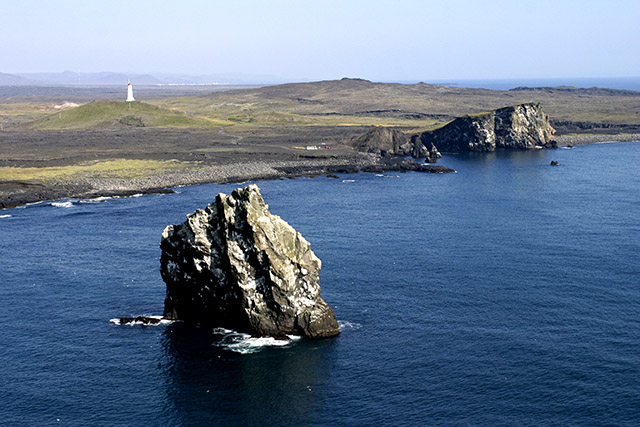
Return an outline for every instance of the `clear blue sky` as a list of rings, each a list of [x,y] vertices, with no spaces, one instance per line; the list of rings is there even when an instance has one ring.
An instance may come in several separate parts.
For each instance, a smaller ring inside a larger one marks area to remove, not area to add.
[[[204,74],[234,73],[273,75],[288,79],[331,79],[346,76],[380,80],[410,80],[484,78],[568,77],[607,77],[640,76],[640,0],[538,0],[480,1],[462,0],[328,1],[280,0],[258,1],[136,0],[122,1],[74,0],[34,1],[0,0],[0,72],[58,72],[69,69],[80,72],[102,71]]]

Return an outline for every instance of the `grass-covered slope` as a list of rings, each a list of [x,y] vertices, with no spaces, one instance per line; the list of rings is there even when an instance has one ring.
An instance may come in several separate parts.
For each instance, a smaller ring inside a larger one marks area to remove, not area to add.
[[[200,118],[194,118],[182,113],[141,102],[104,101],[94,101],[75,108],[58,112],[38,120],[20,125],[24,129],[39,130],[90,129],[100,129],[116,127],[206,127],[214,125],[210,121]]]

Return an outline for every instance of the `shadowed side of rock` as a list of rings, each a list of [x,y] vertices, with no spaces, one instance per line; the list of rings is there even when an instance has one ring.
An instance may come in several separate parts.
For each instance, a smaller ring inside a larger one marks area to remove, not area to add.
[[[414,158],[427,158],[430,162],[434,162],[440,155],[434,147],[427,147],[419,141],[413,140],[408,138],[405,133],[400,130],[387,127],[378,126],[363,134],[354,137],[348,142],[356,151],[372,153],[385,158],[389,158],[399,156],[411,156]]]
[[[321,264],[302,235],[279,217],[270,213],[257,186],[252,185],[242,189],[237,189],[230,195],[219,194],[212,204],[187,216],[187,221],[183,224],[169,226],[164,230],[161,245],[161,274],[167,286],[164,315],[168,319],[182,320],[207,326],[228,328],[263,336],[280,336],[286,334],[295,334],[315,338],[334,336],[340,332],[333,311],[320,296],[319,275]]]

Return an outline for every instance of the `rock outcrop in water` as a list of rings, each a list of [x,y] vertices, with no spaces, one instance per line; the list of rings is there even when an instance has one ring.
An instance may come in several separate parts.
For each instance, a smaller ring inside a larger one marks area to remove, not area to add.
[[[536,103],[529,103],[502,108],[491,112],[457,118],[441,128],[411,137],[414,144],[421,142],[427,147],[436,146],[440,151],[447,152],[478,151],[493,151],[498,148],[532,149],[538,147],[553,148],[557,145],[553,138],[555,131],[550,124],[548,115],[543,112],[540,105]]]
[[[294,334],[317,338],[337,335],[339,331],[334,312],[320,296],[319,276],[321,262],[310,249],[310,245],[304,237],[278,216],[270,214],[256,184],[233,190],[231,195],[219,194],[214,203],[189,215],[183,224],[166,226],[162,236],[161,274],[167,286],[164,314],[165,318],[185,321],[208,326],[228,328],[263,336],[281,336],[285,334]]]

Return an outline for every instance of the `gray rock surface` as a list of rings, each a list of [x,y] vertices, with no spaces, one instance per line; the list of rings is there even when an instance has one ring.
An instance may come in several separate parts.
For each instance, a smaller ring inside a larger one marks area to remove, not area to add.
[[[538,147],[552,148],[557,145],[553,138],[555,131],[550,124],[548,115],[543,112],[540,105],[536,103],[528,103],[503,108],[490,112],[469,116],[459,117],[441,128],[423,133],[412,138],[414,142],[420,141],[429,148],[433,143],[440,151],[447,152],[478,151],[493,151],[498,148],[532,149]]]
[[[422,158],[427,157],[430,153],[426,146],[420,143],[417,144],[412,141],[400,130],[387,127],[378,126],[367,132],[351,139],[350,145],[358,151],[376,154],[386,158],[410,155],[415,158]]]
[[[185,223],[166,227],[162,235],[161,274],[167,286],[164,317],[208,326],[229,328],[262,336],[278,336],[293,334],[316,338],[334,336],[340,332],[333,311],[320,296],[319,276],[321,262],[310,249],[310,245],[304,237],[278,216],[270,214],[256,184],[233,190],[231,195],[219,194],[213,203],[188,215]]]

